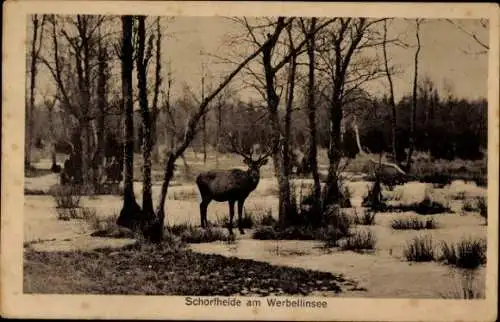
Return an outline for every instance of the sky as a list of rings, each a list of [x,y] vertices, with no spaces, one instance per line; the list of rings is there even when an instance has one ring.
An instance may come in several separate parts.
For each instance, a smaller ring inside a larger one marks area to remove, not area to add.
[[[215,84],[232,70],[233,65],[216,63],[211,55],[229,57],[236,52],[249,52],[244,43],[237,43],[227,46],[229,35],[241,34],[244,30],[226,17],[193,17],[180,16],[162,20],[164,36],[162,47],[164,74],[167,66],[171,66],[174,79],[173,97],[182,95],[183,87],[188,86],[196,96],[201,96],[201,87],[202,61],[206,70],[214,78],[210,83]],[[459,98],[474,99],[487,97],[488,54],[476,54],[483,49],[470,37],[445,20],[425,20],[420,29],[421,48],[419,63],[419,78],[427,77],[431,79],[442,94],[451,89],[454,96]],[[411,92],[413,75],[415,48],[410,45],[415,44],[415,21],[400,19],[393,19],[389,26],[388,37],[398,36],[411,46],[409,48],[389,47],[388,52],[391,62],[400,72],[394,76],[394,88],[396,100]],[[468,30],[476,34],[478,38],[487,43],[489,30],[481,27],[478,20],[454,20]],[[374,96],[381,96],[389,92],[385,77],[367,84],[364,88]],[[47,71],[42,67],[40,73],[41,88],[39,95],[49,92],[53,82]],[[244,99],[253,96],[250,92],[241,90],[241,77],[234,81],[232,88]],[[209,54],[202,56],[201,51]],[[120,86],[117,82],[114,86]]]
[[[421,47],[419,65],[419,74],[430,78],[437,85],[438,89],[451,88],[455,97],[474,99],[487,96],[488,61],[488,54],[475,54],[483,49],[475,41],[448,22],[443,20],[427,20],[420,28]],[[208,62],[208,58],[201,58],[200,51],[216,54],[220,56],[227,56],[236,49],[222,46],[227,38],[227,34],[238,32],[234,24],[221,17],[176,17],[173,21],[167,22],[167,28],[174,37],[168,39],[165,43],[165,54],[172,62],[174,76],[177,83],[185,82],[193,88],[199,88],[202,59]],[[394,85],[396,99],[411,91],[414,63],[413,63],[415,48],[404,49],[396,47],[390,47],[388,52],[392,62],[401,73],[395,76]],[[415,31],[414,22],[396,18],[389,27],[389,38],[393,35],[400,35],[409,44],[415,44]],[[480,26],[477,20],[459,20],[458,22],[466,28],[476,33],[480,39],[488,41],[488,31]],[[382,92],[387,90],[385,78],[368,85],[368,89],[372,92]],[[221,67],[207,63],[207,68],[215,75],[220,74]]]

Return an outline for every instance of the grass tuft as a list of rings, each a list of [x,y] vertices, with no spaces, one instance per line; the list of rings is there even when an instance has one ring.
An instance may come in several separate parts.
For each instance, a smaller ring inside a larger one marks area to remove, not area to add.
[[[56,208],[67,209],[72,209],[79,208],[80,204],[80,200],[81,196],[78,187],[70,186],[58,186],[51,187],[50,192],[56,204]]]
[[[393,220],[391,225],[393,229],[400,230],[412,230],[433,229],[438,229],[438,224],[433,218],[429,218],[425,220],[420,220],[418,217],[414,216],[409,218],[395,219]]]
[[[279,222],[273,217],[272,212],[272,211],[269,207],[264,215],[262,215],[257,219],[258,225],[265,226],[273,226],[277,224]]]
[[[433,241],[431,237],[427,235],[428,236],[419,236],[415,237],[410,241],[409,241],[404,249],[403,254],[405,258],[409,261],[420,262],[426,262],[435,260],[435,255]]]
[[[181,240],[186,243],[208,243],[216,241],[223,241],[230,242],[235,240],[234,235],[230,235],[225,229],[217,227],[213,227],[203,228],[195,227],[189,224],[182,224],[178,225],[172,225],[167,228],[168,233],[180,237]]]
[[[488,206],[487,205],[487,201],[485,197],[477,197],[477,206],[479,210],[480,216],[484,218],[487,224],[488,215],[487,210]]]
[[[449,265],[453,265],[461,268],[474,269],[486,263],[486,254],[487,244],[485,239],[477,239],[465,238],[454,244],[449,244],[443,240],[441,244],[441,255],[439,259]]]
[[[352,219],[352,224],[359,225],[374,225],[375,223],[376,212],[372,210],[368,209],[364,209],[363,211],[363,215],[359,217],[356,211],[355,214],[353,218]]]
[[[373,232],[369,230],[364,230],[360,231],[357,231],[345,239],[344,243],[341,244],[341,249],[344,250],[360,251],[365,250],[374,250],[376,243],[376,238]]]

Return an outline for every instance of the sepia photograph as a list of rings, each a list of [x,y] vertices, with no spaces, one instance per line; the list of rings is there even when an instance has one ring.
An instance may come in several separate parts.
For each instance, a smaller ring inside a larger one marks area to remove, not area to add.
[[[6,5],[5,22],[2,129],[2,267],[2,314],[19,317],[182,318],[317,320],[495,320],[497,314],[498,156],[498,5],[382,5],[374,12],[375,5],[336,4],[264,3],[250,10],[245,2],[78,2],[72,6],[60,1],[22,1]]]

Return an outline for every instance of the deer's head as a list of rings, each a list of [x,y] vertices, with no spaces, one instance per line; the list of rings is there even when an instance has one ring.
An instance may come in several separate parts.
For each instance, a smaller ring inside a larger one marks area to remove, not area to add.
[[[258,176],[260,172],[260,168],[266,164],[267,164],[269,156],[271,155],[271,151],[272,150],[268,149],[264,151],[256,152],[256,150],[261,150],[260,148],[256,148],[256,144],[249,149],[245,150],[240,147],[241,145],[236,144],[234,137],[230,134],[229,136],[231,140],[232,152],[239,154],[243,157],[243,161],[248,167],[250,172],[254,173]],[[254,156],[257,154],[257,157]]]
[[[266,164],[267,164],[268,160],[268,156],[264,156],[256,160],[254,160],[251,158],[244,158],[243,162],[249,167],[249,170],[258,171],[260,171],[260,168]]]

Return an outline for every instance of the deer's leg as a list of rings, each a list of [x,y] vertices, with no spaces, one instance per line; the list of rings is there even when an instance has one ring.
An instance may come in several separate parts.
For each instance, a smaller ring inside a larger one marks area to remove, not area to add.
[[[240,233],[240,234],[244,234],[244,231],[242,225],[242,216],[243,210],[244,200],[239,200],[238,203],[238,226]]]
[[[229,228],[228,226],[229,232],[232,236],[233,234],[232,227],[233,227],[234,209],[234,205],[235,201],[229,201],[229,213],[230,211],[229,218]]]
[[[205,199],[204,198],[200,204],[200,224],[202,228],[205,228],[207,225],[207,211],[208,205],[210,202],[210,200]]]

